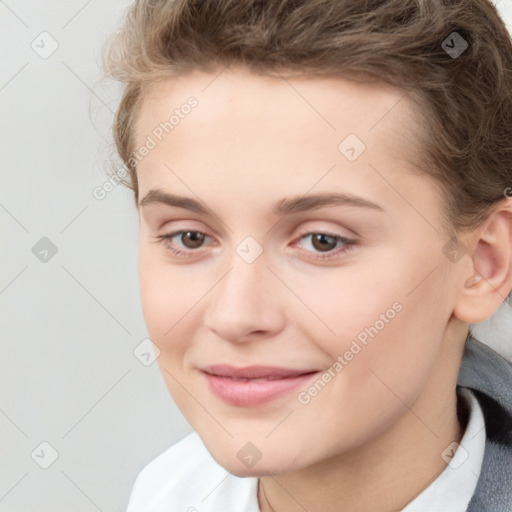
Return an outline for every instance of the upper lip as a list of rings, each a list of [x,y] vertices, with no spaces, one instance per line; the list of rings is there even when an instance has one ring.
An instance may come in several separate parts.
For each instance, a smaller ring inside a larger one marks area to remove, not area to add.
[[[212,365],[202,368],[202,371],[214,375],[238,379],[243,378],[247,379],[268,378],[274,378],[274,379],[291,377],[318,371],[314,369],[298,369],[270,366],[263,366],[257,365],[242,367],[235,367],[228,365],[219,364],[217,365]]]

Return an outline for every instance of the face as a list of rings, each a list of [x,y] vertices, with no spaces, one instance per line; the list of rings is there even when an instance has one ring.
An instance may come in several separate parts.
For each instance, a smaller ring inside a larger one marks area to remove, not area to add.
[[[242,69],[229,69],[218,75],[198,71],[156,84],[142,106],[136,123],[135,146],[150,148],[138,164],[140,236],[139,269],[142,307],[150,337],[161,353],[157,361],[172,398],[218,462],[234,474],[245,476],[296,470],[361,447],[399,423],[407,409],[402,405],[416,402],[426,409],[443,392],[448,365],[443,358],[447,326],[453,309],[455,278],[453,266],[442,250],[447,238],[441,227],[442,199],[434,180],[415,171],[405,155],[411,154],[416,112],[403,92],[383,85],[367,85],[338,78],[280,79],[258,76]],[[164,124],[174,112],[171,128]]]

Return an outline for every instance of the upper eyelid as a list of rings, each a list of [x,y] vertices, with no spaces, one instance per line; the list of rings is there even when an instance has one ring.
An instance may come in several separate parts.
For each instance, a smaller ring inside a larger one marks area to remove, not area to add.
[[[322,233],[345,238],[359,237],[359,234],[355,230],[341,224],[339,220],[333,219],[320,219],[301,220],[300,225],[313,223],[326,222],[337,224],[339,229],[343,229],[351,233],[347,235],[343,235],[339,233],[336,233],[336,228],[299,228],[300,234]],[[180,232],[192,231],[204,233],[212,238],[216,238],[208,233],[211,231],[208,229],[198,228],[191,226],[193,227],[174,228],[176,229],[170,228],[163,229],[165,235],[166,234]],[[157,230],[158,232],[165,225],[171,222],[180,222],[178,221],[190,222],[190,219],[174,219],[171,221],[163,222]],[[293,231],[297,231],[296,227]]]
[[[339,233],[334,233],[336,232],[329,230],[331,229],[315,229],[307,228],[309,229],[299,230],[297,237],[300,238],[308,235],[322,233],[320,234],[325,234],[332,237],[346,239],[351,239],[355,238],[355,234],[353,235],[346,236]]]

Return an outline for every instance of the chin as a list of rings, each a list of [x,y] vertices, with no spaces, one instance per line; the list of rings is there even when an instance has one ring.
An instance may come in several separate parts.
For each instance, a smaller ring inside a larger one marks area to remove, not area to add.
[[[296,470],[301,469],[301,466],[292,460],[288,461],[283,461],[282,455],[274,454],[268,458],[262,457],[251,465],[251,461],[247,461],[247,466],[238,456],[239,451],[233,456],[232,452],[228,453],[225,452],[219,453],[217,449],[209,452],[217,463],[227,471],[238,477],[256,477],[282,474]],[[243,459],[243,453],[239,456]]]
[[[231,464],[226,465],[220,464],[227,471],[240,478],[255,477],[260,477],[272,475],[277,475],[287,473],[291,471],[291,468],[285,467],[281,464],[263,464],[261,461],[251,468],[246,467],[237,460],[231,462]]]

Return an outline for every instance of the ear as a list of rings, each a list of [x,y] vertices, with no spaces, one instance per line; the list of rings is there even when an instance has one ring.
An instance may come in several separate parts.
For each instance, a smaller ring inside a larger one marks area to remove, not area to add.
[[[474,247],[468,254],[472,259],[473,273],[468,265],[461,275],[460,284],[454,309],[454,315],[460,320],[467,323],[476,323],[484,320],[493,315],[507,297],[512,288],[512,199],[508,198],[496,207],[481,226],[465,236],[467,247]]]

